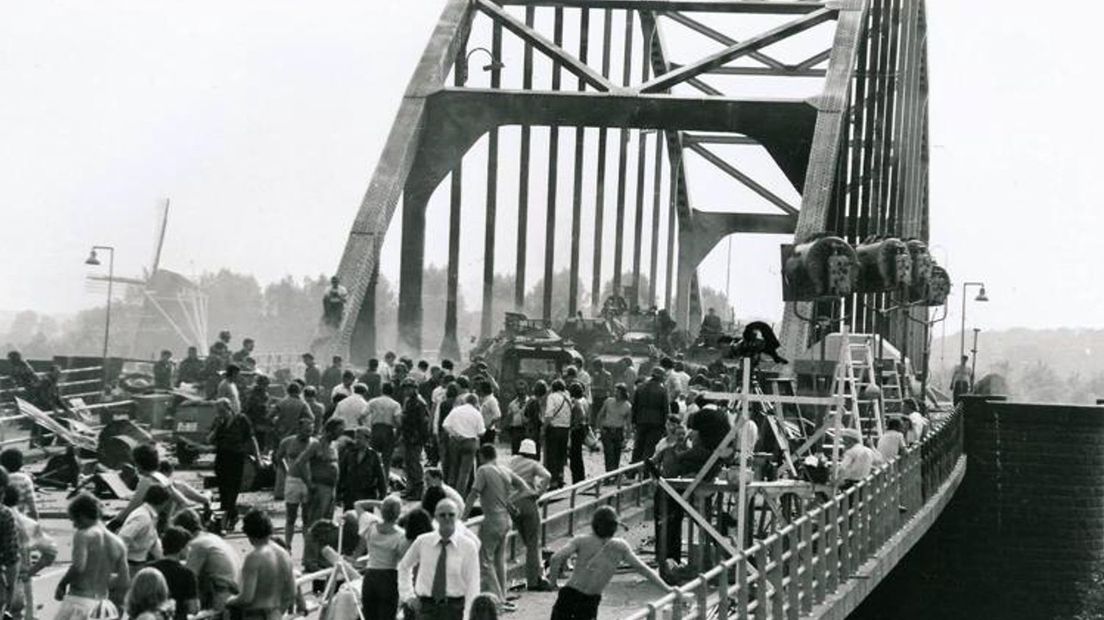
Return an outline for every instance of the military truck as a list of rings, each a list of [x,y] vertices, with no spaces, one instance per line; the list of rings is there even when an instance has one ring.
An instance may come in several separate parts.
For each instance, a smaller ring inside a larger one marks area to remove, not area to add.
[[[498,335],[481,343],[471,354],[473,358],[483,358],[500,387],[502,403],[514,398],[516,381],[523,380],[530,385],[539,380],[550,381],[560,376],[564,367],[572,364],[582,356],[545,321],[527,318],[524,314],[509,312],[506,316],[505,328]]]

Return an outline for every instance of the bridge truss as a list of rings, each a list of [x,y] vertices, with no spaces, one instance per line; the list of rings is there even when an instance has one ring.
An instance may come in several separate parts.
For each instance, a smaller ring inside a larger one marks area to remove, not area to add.
[[[448,178],[449,226],[444,356],[456,356],[460,244],[479,246],[480,239],[461,239],[461,207],[476,199],[486,215],[482,232],[482,336],[489,336],[494,313],[523,307],[531,230],[544,231],[542,315],[551,319],[554,300],[566,297],[569,314],[584,309],[580,290],[588,285],[595,310],[606,273],[640,305],[666,307],[684,329],[698,322],[696,268],[719,242],[732,234],[792,234],[798,242],[828,231],[853,243],[872,235],[927,239],[927,88],[924,2],[914,0],[448,0],[408,88],[352,228],[338,272],[350,293],[341,327],[318,340],[331,352],[362,361],[376,350],[375,292],[383,243],[401,200],[399,308],[399,349],[421,352],[427,206]],[[853,331],[903,337],[905,316],[879,322],[875,308],[893,303],[884,294],[849,298],[834,312],[849,316]],[[718,194],[692,201],[686,163],[695,157],[755,195],[758,205]],[[514,308],[494,307],[493,281],[501,235],[515,243]],[[809,342],[809,327],[797,317],[812,315],[811,303],[787,304],[782,338],[792,354]],[[799,202],[757,177],[747,151],[765,152]],[[676,58],[674,41],[692,36],[709,45],[687,58]],[[557,253],[557,221],[570,220],[569,250]],[[468,61],[479,47],[491,57],[483,72],[472,71]],[[487,188],[481,197],[464,197],[472,174]],[[554,289],[554,271],[568,265],[568,290]],[[487,153],[476,166],[464,161],[477,142]],[[501,231],[496,221],[500,212],[514,214],[512,230]],[[516,165],[508,189],[500,164]],[[505,140],[503,131],[520,126],[518,140]],[[531,206],[544,211],[541,223],[530,218]]]

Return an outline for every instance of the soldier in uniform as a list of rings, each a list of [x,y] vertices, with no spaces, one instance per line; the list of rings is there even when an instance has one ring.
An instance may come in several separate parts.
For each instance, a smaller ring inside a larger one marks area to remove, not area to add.
[[[186,383],[191,384],[203,382],[204,363],[198,357],[198,353],[196,347],[190,346],[187,351],[187,357],[178,366],[178,371],[175,385]]]
[[[170,390],[173,386],[173,377],[175,365],[172,359],[172,352],[168,350],[162,350],[159,361],[155,363],[153,368],[154,382],[154,388],[162,390]]]

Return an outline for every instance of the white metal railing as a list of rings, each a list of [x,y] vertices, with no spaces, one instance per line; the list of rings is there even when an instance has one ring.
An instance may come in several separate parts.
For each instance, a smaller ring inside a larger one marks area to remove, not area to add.
[[[945,419],[919,446],[911,449],[858,484],[834,496],[776,532],[653,602],[624,620],[695,620],[713,616],[725,618],[734,613],[741,618],[795,619],[808,612],[849,579],[917,512],[951,474],[962,452],[960,413]]]

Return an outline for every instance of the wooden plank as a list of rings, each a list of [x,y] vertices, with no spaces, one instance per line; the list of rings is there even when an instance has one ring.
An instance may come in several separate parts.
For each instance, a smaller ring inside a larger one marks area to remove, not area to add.
[[[694,63],[679,68],[658,77],[642,85],[639,90],[644,93],[661,92],[698,75],[755,51],[773,44],[835,18],[838,13],[833,9],[823,8],[801,18],[775,28],[708,56]]]
[[[606,92],[616,89],[609,81],[585,64],[563,50],[561,43],[550,41],[538,32],[512,16],[500,6],[489,0],[474,0],[476,6],[495,21],[552,59],[555,67],[562,67],[599,91]],[[562,7],[557,7],[558,14],[562,22]]]

